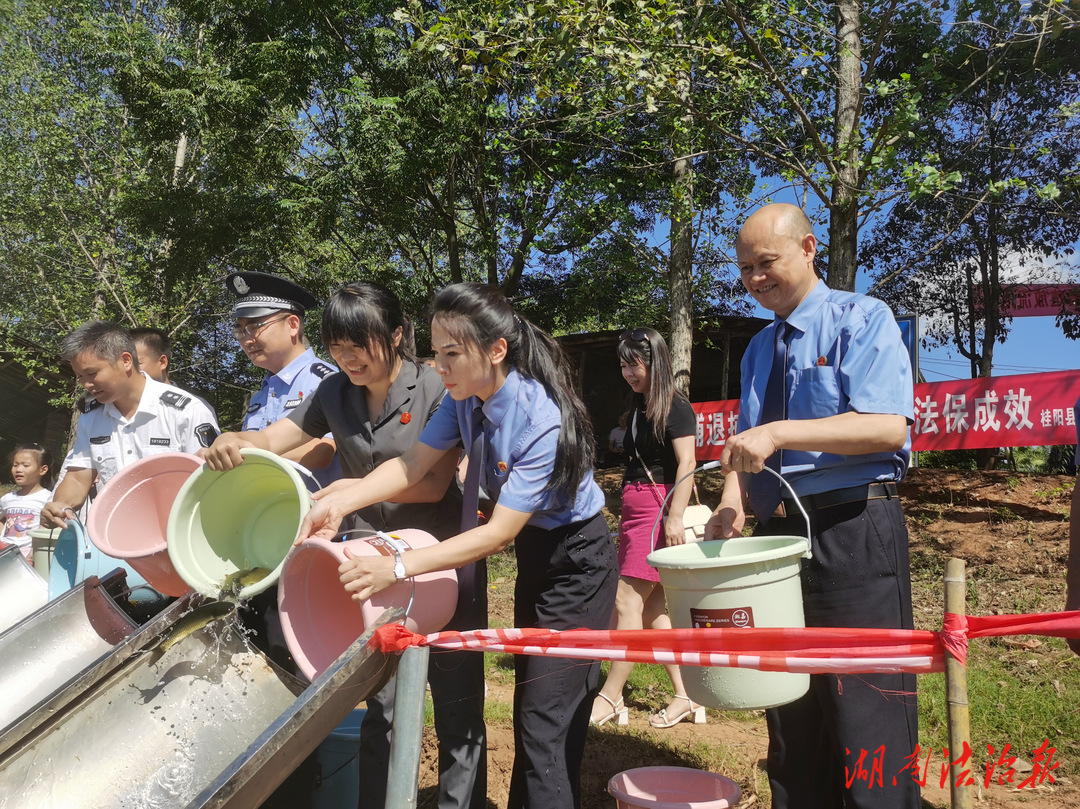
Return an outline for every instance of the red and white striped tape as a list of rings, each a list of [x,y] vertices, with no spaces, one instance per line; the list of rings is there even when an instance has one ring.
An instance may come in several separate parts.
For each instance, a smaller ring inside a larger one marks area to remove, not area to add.
[[[946,653],[965,663],[968,639],[993,636],[1038,635],[1080,639],[1080,611],[1023,615],[963,616],[947,613],[942,631],[857,628],[777,628],[634,630],[599,630],[495,629],[415,635],[399,624],[381,626],[375,633],[375,644],[386,654],[412,646],[425,645],[447,650],[470,650],[587,659],[701,666],[717,666],[788,672],[823,673],[903,672],[924,673],[943,671]]]

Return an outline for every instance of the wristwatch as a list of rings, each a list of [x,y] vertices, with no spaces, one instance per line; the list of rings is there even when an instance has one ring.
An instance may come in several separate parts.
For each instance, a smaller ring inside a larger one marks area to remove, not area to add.
[[[407,577],[406,571],[403,558],[400,552],[395,551],[394,556],[394,574],[398,582],[404,581]]]

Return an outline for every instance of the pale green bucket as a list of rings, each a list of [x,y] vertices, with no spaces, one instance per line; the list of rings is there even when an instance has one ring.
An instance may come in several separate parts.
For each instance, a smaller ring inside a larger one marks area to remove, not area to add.
[[[795,536],[771,536],[767,537],[743,537],[667,547],[651,552],[646,561],[658,570],[665,591],[670,619],[675,628],[805,627],[799,569],[801,557],[809,554],[808,538]],[[804,695],[809,687],[809,674],[714,666],[680,666],[688,698],[702,705],[722,709],[761,709],[786,704]]]
[[[267,589],[278,580],[284,561],[299,533],[300,526],[312,503],[308,487],[292,463],[261,449],[245,448],[241,450],[245,462],[226,472],[213,471],[205,464],[186,480],[177,494],[169,514],[166,533],[168,554],[178,574],[189,586],[207,597],[218,598],[225,580],[230,574],[258,567],[271,571],[263,578],[242,588],[237,597],[247,598]]]

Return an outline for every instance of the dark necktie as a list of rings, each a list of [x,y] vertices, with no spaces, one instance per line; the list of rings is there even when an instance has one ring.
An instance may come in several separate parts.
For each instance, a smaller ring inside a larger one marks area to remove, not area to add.
[[[784,320],[779,320],[775,330],[773,359],[761,409],[760,424],[784,419],[786,415],[786,399],[785,380],[788,350],[787,339],[791,327]],[[766,522],[774,513],[781,500],[781,485],[779,480],[767,471],[763,471],[750,478],[749,499],[751,508],[761,522]],[[780,473],[782,450],[777,450],[765,461],[768,468]]]
[[[454,617],[449,625],[456,629],[486,628],[486,565],[482,561],[468,564],[457,569],[458,585],[458,599]],[[485,460],[485,444],[484,428],[486,421],[482,408],[478,405],[471,414],[472,431],[465,482],[463,486],[463,500],[461,520],[461,531],[467,531],[478,526],[479,493]]]
[[[468,464],[463,489],[463,499],[461,524],[462,532],[477,527],[479,523],[478,516],[479,493],[481,482],[481,473],[483,469],[485,448],[484,429],[485,419],[482,408],[478,405],[471,414],[472,434],[468,456]]]

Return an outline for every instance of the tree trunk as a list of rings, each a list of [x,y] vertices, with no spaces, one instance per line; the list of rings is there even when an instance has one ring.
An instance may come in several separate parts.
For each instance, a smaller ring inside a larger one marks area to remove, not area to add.
[[[688,155],[692,154],[691,134],[694,125],[692,113],[684,113],[676,123],[672,141],[675,158],[673,166],[669,256],[670,324],[669,344],[676,387],[685,394],[689,395],[693,336],[693,258],[694,182],[692,161]],[[680,74],[677,89],[682,109],[687,111],[691,95],[691,77],[688,71]]]
[[[839,0],[836,5],[838,50],[837,61],[837,90],[835,110],[836,169],[831,190],[827,280],[830,287],[837,290],[854,291],[857,271],[859,162],[860,158],[859,119],[861,84],[861,27],[857,0]]]
[[[672,211],[670,230],[669,282],[670,290],[670,347],[676,386],[684,393],[689,394],[693,332],[693,172],[689,158],[681,156],[676,159],[674,169]]]

